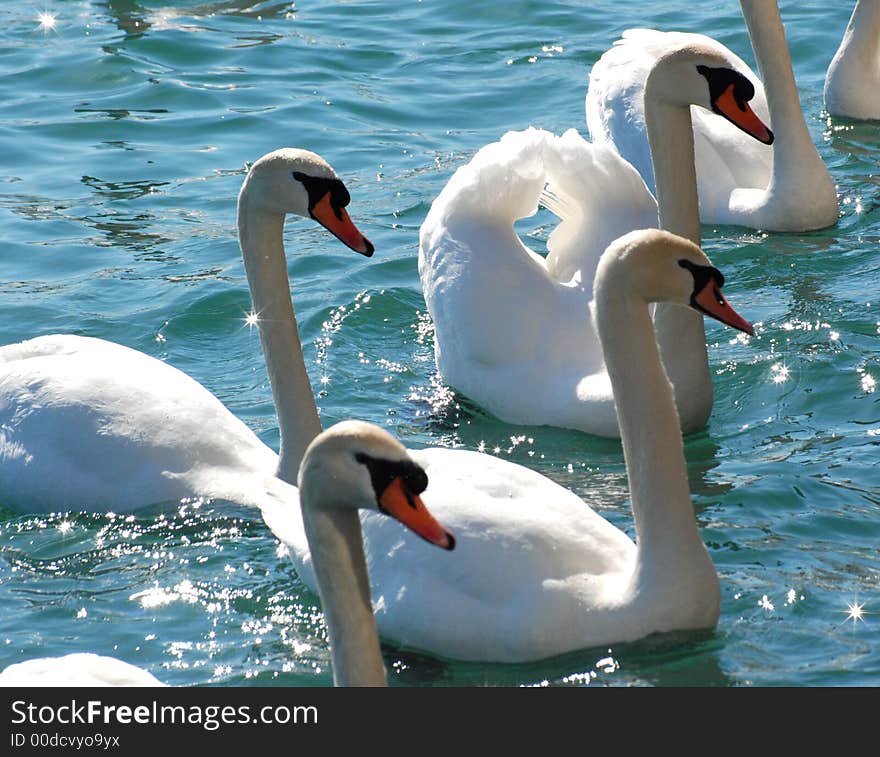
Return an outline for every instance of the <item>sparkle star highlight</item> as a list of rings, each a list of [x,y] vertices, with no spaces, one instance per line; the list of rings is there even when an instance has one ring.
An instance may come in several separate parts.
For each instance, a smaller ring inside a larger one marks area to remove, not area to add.
[[[39,27],[38,28],[45,31],[55,30],[57,25],[57,17],[47,11],[44,11],[39,14],[37,18]]]
[[[844,621],[852,620],[854,626],[860,621],[864,622],[864,603],[860,604],[853,602],[847,606],[847,616]]]

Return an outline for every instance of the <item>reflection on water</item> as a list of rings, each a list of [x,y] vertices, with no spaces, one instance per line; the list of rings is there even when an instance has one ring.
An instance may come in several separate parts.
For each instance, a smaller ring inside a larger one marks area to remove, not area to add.
[[[102,209],[77,220],[91,226],[103,235],[103,239],[90,241],[96,245],[127,250],[139,253],[159,254],[160,259],[177,260],[177,256],[158,253],[158,248],[169,243],[171,239],[159,232],[150,230],[161,226],[161,219],[149,211],[127,210],[123,202],[136,200],[162,192],[162,188],[167,186],[167,182],[156,182],[147,180],[107,181],[84,175],[80,181],[95,193],[94,205]]]
[[[83,176],[81,180],[83,184],[94,190],[99,197],[106,198],[110,200],[131,200],[154,194],[160,191],[162,187],[166,187],[168,182],[146,180],[108,181],[89,176]]]
[[[701,631],[658,634],[634,644],[624,644],[583,650],[531,663],[503,664],[448,662],[408,650],[397,649],[387,644],[383,648],[391,685],[470,686],[606,686],[610,685],[649,686],[685,686],[690,685],[731,686],[734,682],[723,668],[719,654],[724,647],[718,631]]]
[[[125,33],[127,38],[135,39],[146,33],[150,25],[146,20],[147,12],[142,5],[134,0],[108,0],[105,4],[109,14],[118,28]]]
[[[81,198],[64,200],[56,198],[11,194],[0,195],[0,206],[29,221],[38,222],[66,221],[73,227],[64,226],[65,230],[78,229],[75,239],[69,236],[59,237],[54,233],[56,227],[46,227],[52,230],[52,236],[31,242],[44,245],[66,245],[74,242],[103,247],[116,247],[139,253],[151,253],[171,241],[170,237],[150,229],[162,227],[162,219],[152,212],[129,209],[121,203],[154,195],[168,183],[143,180],[121,182],[105,181],[85,175],[80,181],[96,193],[85,215],[81,215],[83,202]],[[100,232],[100,237],[90,236],[85,232],[88,227]],[[177,259],[174,254],[162,255],[167,260]],[[119,206],[109,204],[120,202]]]
[[[76,107],[73,112],[82,113],[101,113],[105,114],[112,119],[129,119],[149,121],[152,115],[167,114],[169,110],[160,108],[154,109],[132,110],[126,109],[96,108]]]
[[[184,23],[178,23],[177,19],[192,18],[209,18],[216,14],[234,15],[258,19],[284,17],[295,18],[295,2],[249,2],[241,0],[234,2],[197,3],[190,7],[185,2],[181,8],[164,5],[158,8],[132,0],[106,0],[103,4],[115,25],[126,34],[126,38],[135,39],[144,35],[154,26],[159,30],[172,28],[198,31],[201,27],[192,27]]]

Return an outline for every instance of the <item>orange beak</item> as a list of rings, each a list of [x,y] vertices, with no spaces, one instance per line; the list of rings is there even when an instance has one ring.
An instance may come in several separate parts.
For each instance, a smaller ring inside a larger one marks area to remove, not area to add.
[[[725,324],[750,335],[754,335],[754,330],[751,324],[743,318],[729,305],[715,282],[711,280],[693,297],[692,302],[695,307],[711,317]]]
[[[440,524],[436,520],[427,509],[419,496],[408,491],[404,485],[402,478],[398,476],[391,481],[379,499],[380,504],[384,512],[396,519],[427,541],[449,551],[455,548],[455,538]]]
[[[734,84],[730,84],[727,88],[714,102],[715,110],[748,134],[762,143],[769,145],[773,143],[774,139],[773,133],[758,117],[746,102],[739,102],[734,94]]]
[[[345,209],[341,207],[334,207],[331,201],[331,195],[328,191],[311,210],[312,217],[350,248],[355,251],[369,257],[373,254],[374,246],[354,225]]]

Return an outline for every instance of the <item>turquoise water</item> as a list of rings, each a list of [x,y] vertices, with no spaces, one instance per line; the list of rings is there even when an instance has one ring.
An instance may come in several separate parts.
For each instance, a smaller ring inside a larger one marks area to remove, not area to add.
[[[235,199],[246,163],[279,146],[305,146],[326,156],[352,191],[351,215],[378,249],[371,261],[351,255],[306,220],[287,222],[289,268],[306,356],[325,424],[353,416],[386,425],[408,444],[498,448],[497,454],[531,466],[583,495],[617,525],[632,533],[620,445],[569,431],[509,426],[487,417],[445,389],[435,375],[431,331],[417,274],[418,229],[432,201],[457,166],[508,129],[576,127],[586,135],[583,101],[589,67],[625,27],[638,26],[708,32],[754,63],[737,2],[473,2],[144,2],[42,1],[0,5],[0,204],[5,242],[0,249],[0,344],[58,331],[113,339],[167,361],[200,380],[273,447],[279,440],[258,338],[242,321],[251,306],[235,234]],[[851,3],[781,2],[802,103],[813,138],[838,185],[842,218],[835,228],[807,234],[766,234],[735,228],[704,227],[704,248],[729,279],[725,291],[739,312],[758,325],[756,338],[737,340],[715,323],[706,324],[717,399],[708,429],[685,440],[696,515],[722,580],[723,606],[717,630],[581,652],[530,666],[459,664],[385,647],[391,685],[880,685],[880,473],[876,464],[880,431],[878,336],[880,329],[880,212],[877,208],[880,125],[830,121],[821,109],[824,72],[847,24]],[[37,517],[16,513],[0,494],[0,667],[35,656],[90,650],[116,655],[175,685],[330,685],[328,649],[318,599],[304,588],[267,527],[251,513],[219,502],[169,515],[108,516],[74,512]],[[521,225],[534,248],[541,250],[551,219],[544,213]],[[43,10],[56,18],[54,28],[38,25]],[[863,606],[862,619],[847,616],[851,605]]]

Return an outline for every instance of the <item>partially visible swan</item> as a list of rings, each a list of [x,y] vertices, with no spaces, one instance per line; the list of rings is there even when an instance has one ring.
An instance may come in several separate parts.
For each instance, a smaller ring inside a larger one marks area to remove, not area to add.
[[[828,68],[824,88],[824,103],[829,113],[850,118],[866,120],[880,119],[880,2],[876,0],[857,0],[842,40]]]
[[[147,687],[167,686],[150,673],[138,667],[115,658],[91,653],[72,653],[59,657],[37,658],[9,665],[0,674],[0,687],[120,687],[124,686]]]
[[[73,509],[127,512],[149,505],[192,497],[216,498],[258,506],[268,501],[289,502],[293,486],[277,479],[278,456],[201,384],[166,363],[113,342],[58,333],[0,347],[0,491],[4,505],[31,512]],[[278,346],[276,362],[270,367],[285,398],[278,405],[279,413],[290,419],[282,453],[292,455],[297,465],[306,446],[320,430],[290,301],[276,298],[279,280],[288,280],[281,244],[285,212],[314,218],[355,251],[370,256],[374,246],[355,228],[344,207],[349,204],[349,192],[326,161],[310,151],[283,148],[261,157],[248,172],[239,197],[239,236],[256,315],[278,327],[260,330],[265,341]]]
[[[730,308],[720,293],[723,278],[696,245],[662,230],[633,231],[609,245],[597,268],[593,309],[617,403],[637,541],[604,519],[576,495],[528,468],[479,452],[442,449],[410,450],[410,456],[423,467],[432,482],[422,497],[429,508],[456,536],[456,554],[450,560],[371,512],[361,516],[375,615],[380,634],[405,646],[454,659],[511,662],[534,660],[592,646],[636,640],[656,632],[714,627],[719,615],[720,593],[716,571],[695,522],[672,389],[661,362],[649,311],[650,302],[664,302],[710,316],[750,334],[751,326]],[[277,536],[289,545],[300,576],[312,587],[315,581],[297,508],[278,509],[268,520]]]
[[[419,269],[426,305],[434,323],[436,366],[444,381],[504,421],[519,424],[563,426],[611,438],[619,434],[610,384],[587,305],[593,295],[593,279],[599,257],[611,240],[633,229],[659,225],[666,229],[700,243],[700,231],[690,111],[713,110],[725,115],[753,141],[771,142],[774,136],[747,105],[755,88],[738,70],[738,58],[687,38],[687,44],[669,47],[652,60],[644,101],[644,118],[651,140],[654,169],[658,181],[656,202],[634,168],[608,145],[588,143],[571,130],[560,138],[539,130],[507,133],[500,141],[482,148],[466,166],[459,168],[435,200],[420,230]],[[672,381],[683,431],[687,433],[703,428],[712,412],[713,392],[702,320],[692,312],[660,305],[655,318],[662,358]],[[517,236],[513,222],[536,211],[539,199],[563,220],[549,238],[547,260],[529,250]]]
[[[385,430],[361,421],[342,421],[317,436],[306,449],[298,478],[301,508],[329,633],[334,681],[337,686],[383,686],[387,683],[369,592],[369,584],[357,511],[361,508],[390,515],[433,544],[450,551],[455,547],[454,537],[434,520],[419,498],[429,483],[424,470],[409,457],[403,446]],[[0,686],[164,686],[151,673],[119,660],[86,652],[57,658],[39,658],[11,665],[0,674]]]
[[[701,222],[740,225],[772,231],[803,231],[831,226],[838,221],[838,205],[835,185],[810,136],[800,104],[783,25],[777,3],[770,0],[740,0],[763,83],[755,85],[754,109],[763,120],[768,118],[777,138],[772,149],[758,144],[718,115],[693,108],[693,125]],[[747,65],[726,47],[705,35],[635,29],[627,31],[592,67],[586,99],[587,124],[593,141],[616,149],[621,156],[633,164],[653,189],[654,181],[645,114],[645,89],[648,72],[658,58],[685,44],[709,46],[734,61],[731,66],[753,82],[757,79]]]

